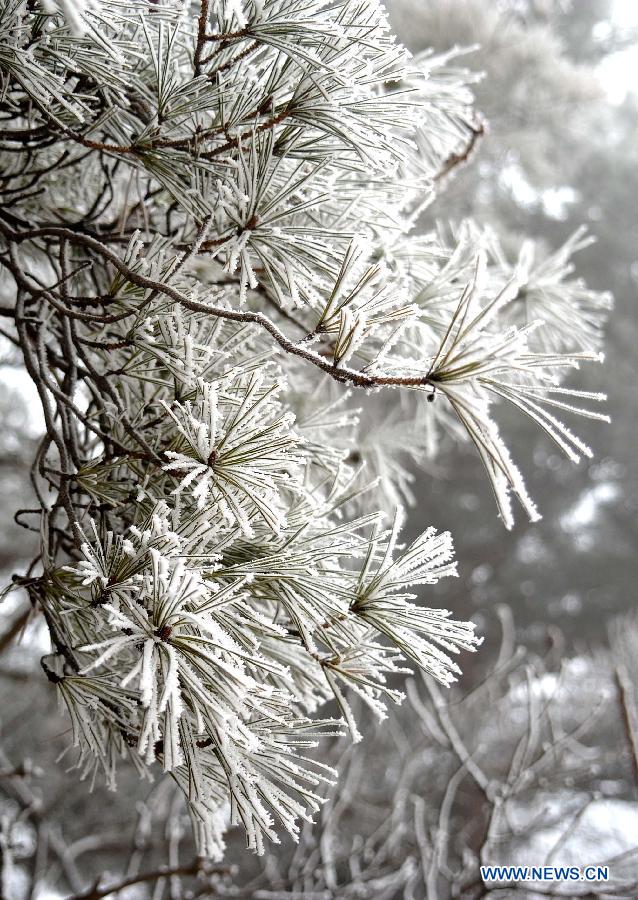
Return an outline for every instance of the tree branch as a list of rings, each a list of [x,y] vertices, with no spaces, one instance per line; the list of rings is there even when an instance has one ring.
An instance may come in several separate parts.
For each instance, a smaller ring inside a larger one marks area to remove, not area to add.
[[[234,310],[193,300],[178,289],[135,272],[110,249],[94,238],[84,234],[79,234],[63,227],[47,226],[34,229],[26,233],[15,232],[0,222],[0,231],[11,241],[18,243],[44,236],[55,236],[86,247],[110,262],[131,283],[167,296],[191,311],[200,312],[228,321],[254,323],[268,332],[285,352],[298,357],[320,369],[336,381],[364,388],[403,386],[417,388],[436,382],[429,375],[409,376],[374,375],[344,366],[337,366],[298,342],[293,342],[266,316],[260,312]],[[107,317],[91,317],[104,322]],[[125,317],[121,315],[114,318]]]
[[[231,869],[227,867],[214,866],[207,864],[205,860],[198,858],[189,864],[184,864],[172,867],[165,866],[152,871],[138,874],[130,877],[110,886],[104,887],[99,886],[103,876],[98,877],[97,882],[87,891],[73,895],[69,900],[100,900],[132,886],[175,876],[187,877],[210,876],[217,875],[221,876],[231,874]]]

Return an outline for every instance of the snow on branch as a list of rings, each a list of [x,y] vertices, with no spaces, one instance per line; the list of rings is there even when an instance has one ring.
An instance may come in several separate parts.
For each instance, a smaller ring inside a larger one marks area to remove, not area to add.
[[[534,519],[538,515],[493,417],[493,405],[506,399],[534,421],[573,459],[591,452],[558,415],[605,416],[588,407],[602,396],[566,387],[560,373],[597,357],[607,298],[571,278],[571,254],[585,245],[580,232],[555,253],[525,247],[512,263],[488,231],[468,221],[450,234],[414,234],[414,225],[448,175],[478,148],[483,127],[472,106],[472,74],[456,63],[460,52],[412,57],[395,41],[378,0],[228,0],[47,3],[6,2],[0,12],[0,194],[0,267],[10,305],[2,311],[40,398],[46,429],[32,466],[42,532],[40,555],[21,584],[46,619],[52,643],[42,667],[68,711],[82,775],[115,786],[118,761],[126,758],[143,774],[165,770],[185,794],[201,856],[220,857],[228,824],[243,824],[250,847],[259,852],[283,829],[296,838],[300,820],[311,820],[334,773],[313,761],[308,749],[342,724],[314,717],[334,697],[353,737],[360,737],[349,697],[357,695],[382,718],[386,702],[403,699],[393,680],[411,662],[447,686],[459,673],[458,656],[480,645],[473,626],[431,606],[429,585],[455,573],[451,537],[429,528],[407,547],[400,545],[400,514],[386,527],[386,512],[401,505],[423,452],[435,449],[439,432],[473,440],[488,472],[505,524],[512,525],[511,492]]]

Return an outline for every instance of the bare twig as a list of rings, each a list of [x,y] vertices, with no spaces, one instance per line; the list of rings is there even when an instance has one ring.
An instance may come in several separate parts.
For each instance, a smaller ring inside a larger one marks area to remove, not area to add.
[[[109,886],[101,886],[102,876],[87,890],[73,895],[69,900],[100,900],[135,885],[158,881],[175,876],[186,877],[200,877],[221,876],[231,874],[231,869],[210,864],[198,857],[191,863],[172,867],[168,866],[160,867],[152,871],[145,872],[134,875]]]

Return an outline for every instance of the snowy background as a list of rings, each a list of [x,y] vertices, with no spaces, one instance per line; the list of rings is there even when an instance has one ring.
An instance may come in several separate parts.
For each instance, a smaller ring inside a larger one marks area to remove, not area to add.
[[[443,219],[470,216],[493,227],[512,248],[524,232],[555,248],[584,223],[597,242],[577,256],[577,271],[593,288],[613,291],[615,310],[607,330],[605,367],[586,372],[584,388],[608,392],[612,425],[585,424],[580,431],[596,452],[594,462],[576,467],[561,458],[533,425],[517,419],[506,428],[513,456],[522,463],[544,519],[505,532],[497,518],[479,462],[469,450],[451,444],[428,470],[415,473],[416,503],[408,521],[415,534],[429,523],[454,534],[462,578],[442,581],[435,589],[436,602],[476,621],[486,638],[484,652],[467,662],[462,692],[446,698],[419,679],[410,686],[412,703],[376,732],[370,723],[366,742],[341,757],[343,790],[296,852],[286,844],[265,862],[248,861],[231,835],[227,875],[221,875],[217,892],[237,896],[479,897],[486,888],[477,883],[476,862],[575,865],[611,861],[615,897],[638,896],[638,787],[635,749],[638,685],[636,601],[638,514],[638,393],[636,389],[638,264],[638,3],[623,0],[392,0],[388,11],[398,33],[411,49],[480,46],[465,57],[466,66],[487,73],[476,87],[477,105],[490,124],[488,133],[423,218],[424,229]],[[27,613],[25,598],[15,593],[3,601],[0,665],[4,703],[0,712],[0,818],[26,805],[22,846],[10,881],[15,897],[27,896],[27,872],[40,871],[38,899],[68,896],[55,886],[62,876],[79,893],[103,870],[123,873],[167,861],[179,850],[188,857],[188,826],[168,789],[131,781],[115,796],[98,787],[92,797],[58,757],[66,745],[68,723],[53,707],[51,689],[39,672],[38,657],[47,640],[40,624],[29,625],[21,643],[14,641]],[[18,368],[0,365],[0,483],[0,567],[3,583],[28,560],[37,536],[14,522],[13,511],[31,506],[28,470],[35,440],[41,429],[34,394]],[[499,807],[497,785],[519,778],[520,790],[506,811]],[[153,896],[184,896],[176,880],[160,884]],[[122,897],[152,896],[139,886]],[[485,758],[478,773],[470,770],[481,752]],[[323,750],[335,760],[343,750]]]

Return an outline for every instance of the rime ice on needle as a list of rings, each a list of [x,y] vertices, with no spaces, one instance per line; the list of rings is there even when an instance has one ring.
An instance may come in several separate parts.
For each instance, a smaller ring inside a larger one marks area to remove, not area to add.
[[[2,272],[15,287],[16,337],[42,401],[47,427],[33,476],[42,504],[42,575],[25,582],[51,630],[54,652],[42,662],[69,712],[84,775],[102,771],[114,787],[116,762],[128,756],[143,774],[161,766],[183,789],[201,854],[219,857],[228,822],[241,823],[256,851],[282,827],[291,834],[320,807],[322,784],[334,776],[304,752],[338,725],[312,717],[334,697],[353,736],[359,736],[348,698],[354,691],[381,717],[386,701],[402,697],[387,681],[410,661],[446,685],[460,673],[455,656],[480,644],[473,627],[427,605],[428,585],[455,573],[450,536],[430,528],[406,548],[400,544],[400,515],[386,528],[383,508],[409,492],[405,453],[416,463],[442,430],[473,440],[486,467],[505,524],[512,524],[512,492],[533,519],[538,515],[492,415],[493,404],[506,399],[534,420],[573,459],[590,452],[555,413],[601,414],[582,407],[603,397],[563,386],[560,373],[596,356],[606,300],[570,278],[570,253],[584,245],[580,233],[555,254],[533,256],[528,246],[510,263],[489,231],[467,222],[451,235],[410,233],[418,216],[482,133],[468,88],[475,77],[457,64],[458,53],[412,57],[394,40],[378,0],[202,0],[201,4],[108,0],[83,6],[5,3],[0,14],[0,103],[13,124],[0,137],[0,164],[13,201],[0,221]],[[379,394],[392,387],[393,417],[380,419]]]

